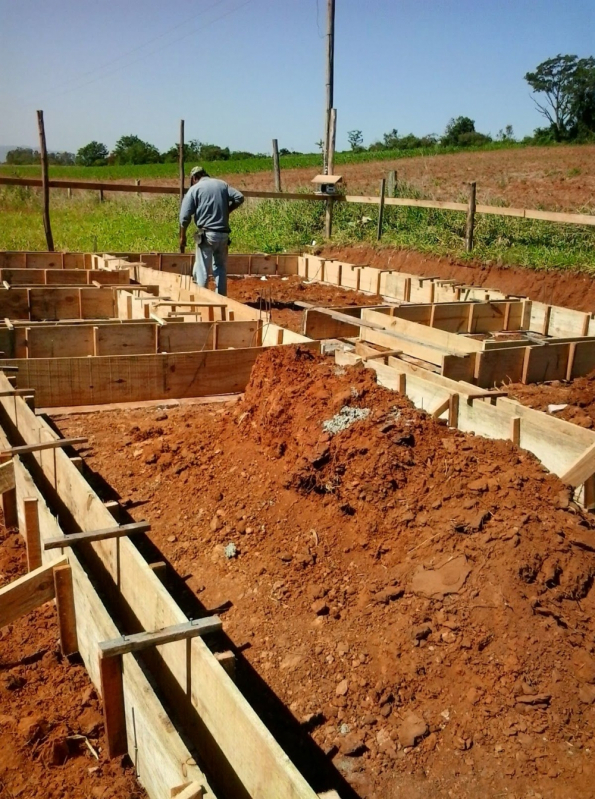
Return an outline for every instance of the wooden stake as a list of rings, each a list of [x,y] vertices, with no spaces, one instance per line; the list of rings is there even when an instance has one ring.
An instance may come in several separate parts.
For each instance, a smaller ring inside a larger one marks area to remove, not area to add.
[[[54,569],[54,584],[62,654],[66,656],[71,655],[78,651],[78,642],[76,626],[76,620],[71,565],[63,565]]]
[[[179,170],[180,192],[179,200],[181,205],[184,197],[185,184],[184,163],[184,122],[183,118],[180,122],[180,132],[179,155]]]
[[[111,759],[126,754],[127,750],[127,738],[122,673],[122,656],[115,656],[107,658],[99,657],[99,663],[101,686],[101,694],[103,702],[104,720],[107,743],[108,757]]]
[[[281,179],[279,158],[278,143],[277,139],[272,139],[273,162],[274,184],[276,192],[281,192]]]
[[[4,517],[4,523],[7,528],[18,528],[18,518],[17,505],[16,486],[2,493],[2,502]],[[12,456],[5,454],[0,454],[0,464],[5,464],[12,461]]]
[[[43,111],[38,109],[37,114],[40,143],[41,166],[42,178],[43,220],[47,247],[48,251],[53,252],[54,248],[53,236],[51,229],[49,209],[49,192],[48,163],[45,132],[44,125]]]
[[[25,530],[25,538],[27,555],[28,569],[30,571],[34,570],[42,565],[42,552],[38,508],[38,500],[35,498],[26,498],[23,500],[24,508]]]
[[[476,207],[476,182],[474,181],[469,184],[469,201],[467,215],[465,248],[467,252],[471,252],[473,248],[474,238],[474,222]]]
[[[390,198],[394,198],[396,194],[397,178],[397,173],[394,169],[388,172],[387,183],[387,196]]]
[[[104,191],[105,190],[101,189],[99,191],[99,202],[102,203],[104,202]]]
[[[138,187],[140,187],[140,179],[136,179],[135,181],[135,185]],[[141,192],[139,191],[137,191],[137,197],[140,198],[141,196]]]
[[[512,442],[515,446],[519,446],[520,442],[520,437],[521,417],[515,417],[517,416],[511,418],[510,423],[510,438]]]
[[[378,221],[377,236],[377,240],[380,241],[382,236],[383,217],[384,213],[385,195],[385,179],[383,178],[380,182],[380,189],[379,212]]]

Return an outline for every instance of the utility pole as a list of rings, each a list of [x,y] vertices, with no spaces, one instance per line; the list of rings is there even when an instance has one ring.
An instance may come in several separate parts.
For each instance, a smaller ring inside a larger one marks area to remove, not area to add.
[[[324,142],[324,174],[328,174],[329,152],[332,135],[331,130],[331,111],[333,107],[334,97],[334,49],[335,27],[335,0],[327,0],[327,54],[326,77],[326,104],[324,124],[325,133]]]

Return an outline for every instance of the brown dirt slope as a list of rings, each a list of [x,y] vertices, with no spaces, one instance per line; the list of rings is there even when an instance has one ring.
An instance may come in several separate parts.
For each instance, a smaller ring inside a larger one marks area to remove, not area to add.
[[[0,798],[8,799],[136,799],[146,795],[136,781],[131,767],[122,767],[119,760],[109,761],[106,756],[101,704],[83,666],[70,662],[60,654],[54,603],[50,603],[0,631]],[[0,584],[10,583],[26,571],[24,541],[18,533],[7,531],[0,522]],[[97,760],[85,743],[85,737],[99,756]]]
[[[224,629],[362,798],[485,797],[540,795],[550,797],[591,797],[595,714],[594,608],[595,538],[592,520],[572,504],[566,488],[531,456],[505,442],[491,441],[449,430],[410,406],[406,399],[377,386],[370,371],[341,367],[296,347],[266,352],[257,362],[244,400],[229,407],[197,406],[164,411],[132,411],[61,418],[58,422],[65,435],[89,435],[88,464],[112,484],[134,515],[151,520],[154,540],[208,608],[232,602],[224,618]],[[333,419],[336,433],[325,432],[324,422]]]

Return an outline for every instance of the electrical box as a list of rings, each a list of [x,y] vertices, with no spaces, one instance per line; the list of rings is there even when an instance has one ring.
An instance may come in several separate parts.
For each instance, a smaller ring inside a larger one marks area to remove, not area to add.
[[[342,176],[336,175],[317,175],[311,182],[316,185],[317,191],[314,193],[326,196],[332,196],[337,193],[338,185],[343,181]]]

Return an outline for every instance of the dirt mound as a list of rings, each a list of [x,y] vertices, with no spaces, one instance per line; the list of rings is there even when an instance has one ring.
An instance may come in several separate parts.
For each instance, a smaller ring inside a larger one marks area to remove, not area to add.
[[[532,789],[548,796],[589,796],[595,701],[594,622],[595,533],[591,519],[571,502],[567,489],[528,454],[505,442],[487,440],[450,430],[393,393],[374,384],[372,371],[337,366],[299,347],[265,352],[257,362],[243,401],[227,408],[192,407],[169,412],[139,411],[117,414],[109,426],[101,415],[72,418],[60,425],[65,435],[90,435],[90,462],[152,526],[152,535],[207,608],[231,601],[224,628],[248,659],[362,797],[397,797],[407,787],[410,796],[501,796],[504,788],[519,796]]]
[[[556,417],[592,430],[595,426],[595,371],[586,376],[569,382],[555,381],[545,384],[511,384],[508,388],[511,397],[532,408],[546,412],[552,412]],[[559,406],[554,408],[550,410],[550,406]]]

